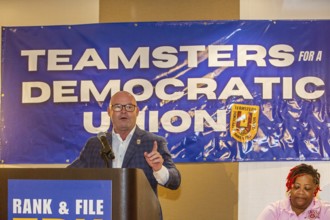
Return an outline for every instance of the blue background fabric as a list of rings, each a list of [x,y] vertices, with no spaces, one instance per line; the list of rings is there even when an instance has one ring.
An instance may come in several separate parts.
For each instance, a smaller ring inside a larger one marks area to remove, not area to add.
[[[106,110],[112,94],[120,90],[132,91],[136,96],[140,110],[138,122],[140,127],[167,138],[169,149],[175,162],[281,161],[290,160],[329,160],[330,149],[329,128],[329,56],[330,22],[326,20],[296,21],[269,21],[238,20],[230,21],[111,23],[62,26],[5,27],[2,31],[1,125],[0,158],[4,163],[68,163],[74,160],[89,137],[99,132],[112,129]],[[239,121],[231,121],[233,105],[256,106],[260,109],[256,114],[259,122],[246,127]],[[236,140],[232,134],[234,125],[238,126],[237,132],[249,133],[254,125],[256,133],[244,142]]]

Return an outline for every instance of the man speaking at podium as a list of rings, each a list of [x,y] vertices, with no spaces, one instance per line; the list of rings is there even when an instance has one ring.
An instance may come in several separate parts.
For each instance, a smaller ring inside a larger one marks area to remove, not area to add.
[[[136,124],[136,122],[139,111],[136,101],[133,95],[125,91],[120,91],[113,95],[110,101],[108,111],[113,127],[112,131],[89,139],[82,150],[78,158],[71,164],[67,167],[82,168],[104,168],[108,166],[114,168],[139,168],[143,170],[152,188],[157,196],[157,183],[167,188],[175,190],[180,186],[181,180],[181,176],[172,159],[169,151],[167,147],[167,141],[162,137],[141,129]],[[107,155],[101,157],[100,153],[104,147],[108,149]],[[110,162],[108,164],[104,160],[108,158]]]

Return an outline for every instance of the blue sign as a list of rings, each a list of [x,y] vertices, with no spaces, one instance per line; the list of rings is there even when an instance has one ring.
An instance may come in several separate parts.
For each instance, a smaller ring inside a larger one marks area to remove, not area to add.
[[[27,219],[51,219],[73,220],[77,219],[82,220],[93,220],[97,219],[108,220],[112,220],[112,182],[109,180],[14,180],[12,179],[8,181],[8,220],[18,219],[22,220]]]
[[[142,128],[167,138],[169,149],[175,162],[269,161],[286,160],[330,160],[329,82],[330,62],[330,20],[266,21],[239,20],[233,21],[159,22],[93,24],[66,26],[16,27],[4,27],[2,33],[2,54],[0,160],[4,163],[71,163],[77,156],[89,137],[103,131],[111,131],[111,125],[107,110],[111,95],[120,90],[127,90],[135,95],[140,111],[137,123]]]

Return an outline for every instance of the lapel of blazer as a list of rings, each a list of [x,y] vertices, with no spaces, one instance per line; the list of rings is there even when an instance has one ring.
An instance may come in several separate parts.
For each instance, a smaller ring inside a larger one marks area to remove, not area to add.
[[[112,131],[107,131],[106,134],[107,139],[111,148],[112,148]]]
[[[124,168],[128,166],[129,162],[136,152],[138,148],[141,143],[142,137],[144,133],[143,129],[142,131],[137,125],[134,133],[128,146],[124,159],[122,166]]]

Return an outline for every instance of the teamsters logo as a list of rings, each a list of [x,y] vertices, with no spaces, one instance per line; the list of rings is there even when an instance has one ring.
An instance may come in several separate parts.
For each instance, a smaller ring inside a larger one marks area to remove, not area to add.
[[[234,104],[232,107],[230,123],[230,133],[232,137],[236,140],[240,142],[246,142],[252,140],[256,134],[258,129],[259,111],[259,106],[249,105],[238,104]]]

